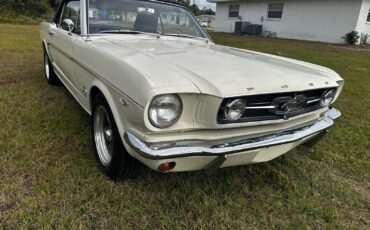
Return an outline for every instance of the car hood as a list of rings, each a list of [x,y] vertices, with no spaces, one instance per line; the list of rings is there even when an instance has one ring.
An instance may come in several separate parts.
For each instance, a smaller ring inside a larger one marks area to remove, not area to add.
[[[327,68],[287,58],[250,51],[217,45],[192,39],[162,38],[140,39],[122,39],[110,37],[94,42],[95,46],[108,53],[123,62],[128,63],[134,68],[139,70],[151,83],[151,88],[155,89],[164,88],[168,91],[178,92],[182,85],[192,84],[202,93],[222,97],[228,97],[266,93],[287,92],[339,86],[337,81],[342,79],[335,72]]]

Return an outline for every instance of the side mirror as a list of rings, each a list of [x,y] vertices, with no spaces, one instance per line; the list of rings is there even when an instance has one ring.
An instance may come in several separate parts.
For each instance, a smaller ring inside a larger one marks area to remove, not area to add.
[[[72,32],[74,28],[74,24],[72,20],[70,19],[64,19],[63,22],[62,28],[66,30],[68,30],[69,35],[72,35]]]

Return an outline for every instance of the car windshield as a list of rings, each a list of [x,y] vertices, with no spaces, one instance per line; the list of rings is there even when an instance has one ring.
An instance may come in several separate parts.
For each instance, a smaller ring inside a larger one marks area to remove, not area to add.
[[[88,12],[89,16],[89,34],[118,33],[128,33],[132,34],[151,33],[167,36],[192,37],[208,38],[207,34],[203,30],[189,11],[179,6],[159,2],[138,0],[89,0],[89,8]]]

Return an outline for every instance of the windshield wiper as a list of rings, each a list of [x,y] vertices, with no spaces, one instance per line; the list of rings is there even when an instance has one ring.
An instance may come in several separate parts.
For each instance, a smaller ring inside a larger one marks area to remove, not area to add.
[[[175,33],[161,33],[162,36],[172,36],[179,37],[192,38],[196,38],[196,36],[188,35],[189,34]]]
[[[100,31],[99,34],[104,34],[108,33],[115,34],[148,34],[158,36],[158,34],[148,33],[140,31],[130,30],[108,30],[104,31]],[[160,33],[161,36],[172,36],[176,37],[191,38],[199,39],[203,40],[207,40],[208,39],[197,37],[192,35],[180,33]]]
[[[137,31],[131,30],[108,30],[104,31],[100,31],[99,33],[102,34],[106,33],[119,34],[143,34],[144,32]]]

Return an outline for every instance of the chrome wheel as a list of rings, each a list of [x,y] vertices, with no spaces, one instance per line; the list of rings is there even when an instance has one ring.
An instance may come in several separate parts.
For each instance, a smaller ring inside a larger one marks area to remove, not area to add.
[[[49,60],[46,52],[45,51],[44,57],[45,73],[47,79],[49,80],[50,76],[50,73]]]
[[[116,181],[118,180],[122,180],[136,176],[138,174],[140,167],[140,163],[128,153],[124,146],[118,129],[108,103],[103,94],[97,93],[93,98],[92,108],[93,112],[90,122],[91,122],[91,138],[94,145],[94,150],[95,158],[100,169],[111,179]]]
[[[109,119],[108,113],[105,108],[101,105],[97,105],[94,116],[94,136],[96,148],[99,158],[101,162],[104,166],[108,166],[110,163],[112,159],[113,151],[113,136],[111,123]]]

